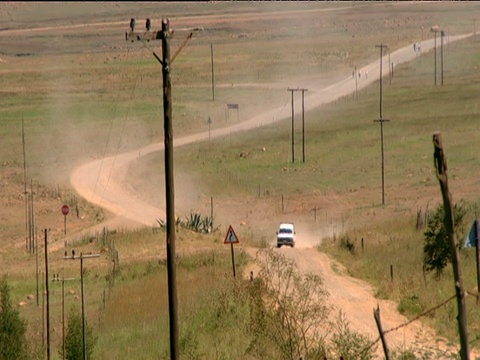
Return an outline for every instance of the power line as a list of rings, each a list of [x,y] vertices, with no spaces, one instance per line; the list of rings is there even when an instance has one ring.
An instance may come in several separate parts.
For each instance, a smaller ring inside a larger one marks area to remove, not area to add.
[[[118,141],[117,146],[114,153],[113,159],[104,189],[103,190],[100,202],[102,202],[112,174],[113,173],[113,169],[116,162],[117,156],[119,151],[125,128],[127,119],[128,119],[131,108],[131,106],[130,105],[124,118],[124,119],[120,135]],[[138,71],[131,94],[130,99],[131,101],[134,97],[134,96],[137,86],[137,82],[139,77],[140,71],[140,67],[137,68]]]
[[[120,95],[120,90],[118,90],[116,99],[114,105],[114,109],[112,119],[110,123],[109,131],[103,152],[100,167],[96,178],[94,187],[92,191],[92,199],[95,194],[98,183],[103,167],[104,161],[110,140],[111,135],[113,127],[115,116],[116,118],[117,111]],[[124,79],[127,71],[127,63],[123,66],[122,77],[120,78]],[[103,198],[108,181],[107,181],[100,200],[100,204],[103,200]],[[129,54],[130,49],[127,48],[127,59]],[[137,11],[137,16],[139,15],[140,9],[139,7]],[[132,17],[133,23],[134,26],[134,20]],[[132,22],[129,24],[132,25]]]
[[[137,67],[137,74],[135,78],[134,85],[131,92],[129,100],[130,100],[129,104],[130,104],[125,115],[123,122],[121,131],[117,145],[114,152],[113,159],[103,191],[100,200],[101,204],[103,202],[104,196],[110,180],[116,160],[117,156],[119,152],[121,143],[125,129],[127,119],[128,119],[131,108],[131,102],[134,97],[137,88],[138,82],[140,75],[140,65],[138,62]],[[97,178],[97,183],[103,166],[103,161],[106,155],[104,154]]]
[[[120,95],[120,90],[118,90],[114,105],[113,115],[111,120],[108,134],[104,149],[103,148],[102,158],[99,170],[97,174],[97,175],[94,187],[92,191],[92,199],[95,194],[98,183],[103,167],[104,161],[110,141],[111,135],[113,130],[113,126],[117,111]],[[126,71],[127,67],[126,63],[123,68],[122,75],[121,79],[125,78]],[[127,58],[128,56],[128,50],[127,52]],[[103,200],[103,196],[102,194],[102,198]]]

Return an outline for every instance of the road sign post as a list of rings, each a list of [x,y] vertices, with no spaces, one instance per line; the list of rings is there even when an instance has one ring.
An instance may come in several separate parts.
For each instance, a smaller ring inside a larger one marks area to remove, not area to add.
[[[209,141],[211,137],[211,128],[212,120],[210,116],[209,116],[207,121],[209,130],[208,129],[209,133]]]
[[[63,205],[61,209],[62,213],[64,216],[64,233],[66,236],[66,222],[67,216],[69,213],[69,206],[65,204],[66,205]]]
[[[232,267],[233,269],[233,276],[236,277],[235,262],[234,249],[233,244],[235,243],[239,243],[238,237],[236,235],[231,225],[230,225],[226,235],[225,237],[224,244],[230,244],[231,246]]]

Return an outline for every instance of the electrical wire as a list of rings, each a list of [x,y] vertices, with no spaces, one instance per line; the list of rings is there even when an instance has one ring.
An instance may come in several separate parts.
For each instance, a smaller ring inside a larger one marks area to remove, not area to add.
[[[92,200],[94,196],[95,195],[100,176],[101,173],[103,168],[104,161],[108,148],[109,145],[114,123],[116,117],[120,96],[120,89],[119,89],[115,100],[114,105],[113,113],[106,142],[101,156],[102,158],[99,170],[96,179],[94,187],[92,190]],[[127,66],[126,63],[123,67],[122,76],[121,75],[122,82],[125,77],[126,73]],[[129,49],[127,52],[127,59],[129,54],[129,53]]]
[[[130,113],[131,107],[133,106],[129,105],[126,113],[124,118],[122,127],[121,131],[114,154],[112,164],[110,168],[109,174],[102,193],[100,204],[103,202],[104,196],[112,175],[113,171],[120,148],[123,137],[125,130],[126,123]],[[130,105],[134,98],[138,83],[138,79],[140,78],[140,62],[137,65],[137,73],[135,77],[134,85],[131,92],[129,100]]]
[[[114,121],[116,117],[120,95],[120,89],[118,89],[117,96],[114,105],[114,109],[112,119],[110,123],[110,126],[107,138],[103,152],[101,162],[95,183],[94,187],[92,190],[92,200],[95,195],[101,173],[103,169],[104,162],[110,141],[113,128]],[[123,69],[121,78],[122,80],[125,78],[127,70],[127,63],[125,62]],[[100,201],[100,205],[103,201],[105,191],[108,184],[108,180],[104,187]],[[130,50],[128,47],[126,57],[127,59],[130,52]],[[136,13],[137,17],[140,11],[139,7]],[[123,133],[124,125],[122,129],[122,135]],[[112,168],[110,172],[111,175]]]

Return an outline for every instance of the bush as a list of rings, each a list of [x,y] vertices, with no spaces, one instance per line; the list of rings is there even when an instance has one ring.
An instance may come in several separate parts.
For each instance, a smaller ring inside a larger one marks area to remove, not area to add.
[[[340,238],[340,242],[339,244],[340,248],[346,250],[352,254],[356,253],[355,252],[355,243],[347,236],[345,235]]]
[[[83,360],[83,337],[82,316],[73,305],[68,318],[68,326],[65,337],[66,359],[71,360]],[[88,326],[88,322],[86,326],[87,354],[87,359],[92,359],[93,349],[97,340],[93,335],[92,329]],[[62,350],[60,347],[60,356],[62,356]]]
[[[6,360],[27,359],[26,340],[26,324],[20,317],[18,311],[13,308],[10,297],[10,290],[5,277],[0,282],[0,360]]]
[[[443,205],[439,205],[432,216],[428,219],[427,229],[424,234],[424,257],[425,269],[428,271],[435,271],[437,277],[439,277],[448,263],[452,261],[452,255],[451,244],[444,223],[445,214]],[[455,233],[457,240],[457,245],[460,249],[462,245],[460,241],[464,226],[463,222],[466,211],[460,204],[455,204],[453,209],[454,217]]]

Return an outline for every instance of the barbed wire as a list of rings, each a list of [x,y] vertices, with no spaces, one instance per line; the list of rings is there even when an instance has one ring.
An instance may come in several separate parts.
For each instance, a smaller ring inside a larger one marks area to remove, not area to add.
[[[410,320],[393,328],[383,331],[383,335],[396,331],[411,324],[412,323],[417,320],[436,310],[441,307],[445,306],[447,303],[456,298],[456,294],[447,299],[443,302],[427,310],[426,310]],[[355,355],[359,357],[366,353],[381,340],[381,336],[378,336],[378,338],[368,346]],[[472,295],[477,296],[477,295],[467,291],[466,292]]]

